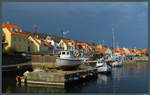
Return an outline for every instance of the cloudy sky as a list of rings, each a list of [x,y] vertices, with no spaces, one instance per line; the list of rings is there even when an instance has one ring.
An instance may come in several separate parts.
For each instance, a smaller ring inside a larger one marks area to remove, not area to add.
[[[61,30],[65,31],[69,31],[69,33],[64,37],[69,38],[74,40],[91,41],[101,43],[103,39],[105,44],[108,46],[112,46],[112,27],[114,27],[115,38],[115,42],[119,44],[120,47],[139,48],[147,48],[148,46],[148,4],[145,2],[75,2],[34,2],[30,3],[26,2],[12,2],[14,3],[8,2],[3,2],[2,5],[2,20],[5,21],[10,21],[11,24],[15,24],[19,26],[24,30],[30,31],[33,32],[34,30],[34,24],[36,24],[38,29],[37,28],[37,32],[58,35],[56,36],[61,36]]]

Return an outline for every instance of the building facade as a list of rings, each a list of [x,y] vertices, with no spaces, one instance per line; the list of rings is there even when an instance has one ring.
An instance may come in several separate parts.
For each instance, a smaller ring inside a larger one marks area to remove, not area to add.
[[[75,42],[72,40],[61,40],[58,44],[59,49],[62,50],[67,50],[74,51],[75,49]]]
[[[39,39],[33,36],[29,36],[28,39],[28,52],[33,52],[31,53],[36,52],[48,52],[48,48],[49,47],[45,46],[45,42],[43,40],[39,40]]]
[[[27,35],[25,32],[24,34],[22,30],[19,26],[7,23],[3,22],[5,23],[2,23],[2,30],[5,36],[5,40],[7,43],[8,44],[3,47],[6,51],[10,48],[14,48],[15,49],[19,52],[28,52],[27,45]]]

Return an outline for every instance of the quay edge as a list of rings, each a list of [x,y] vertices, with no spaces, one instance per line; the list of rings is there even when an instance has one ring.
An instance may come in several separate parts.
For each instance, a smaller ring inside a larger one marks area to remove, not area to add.
[[[88,80],[92,79],[97,78],[97,69],[95,68],[88,68],[79,70],[71,71],[66,71],[56,70],[55,72],[49,71],[43,71],[31,72],[27,73],[27,84],[33,84],[46,85],[57,86],[66,87],[68,85],[72,84],[76,82],[79,82]],[[24,80],[24,79],[22,79],[21,81],[23,84]]]

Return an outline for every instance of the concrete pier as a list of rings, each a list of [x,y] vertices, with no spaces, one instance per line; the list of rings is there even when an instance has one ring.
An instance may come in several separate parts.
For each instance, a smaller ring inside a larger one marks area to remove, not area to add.
[[[27,73],[27,84],[32,84],[45,85],[49,85],[60,86],[64,87],[68,84],[73,82],[74,81],[78,81],[91,78],[97,77],[97,69],[89,66],[80,66],[80,68],[78,70],[66,71],[59,70],[53,69],[45,71],[41,71],[31,72]],[[24,82],[23,78],[22,81],[23,82]]]

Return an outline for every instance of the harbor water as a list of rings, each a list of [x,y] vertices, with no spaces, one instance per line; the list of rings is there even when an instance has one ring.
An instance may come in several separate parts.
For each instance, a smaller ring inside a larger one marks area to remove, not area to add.
[[[112,73],[108,75],[100,74],[97,75],[99,76],[95,79],[94,79],[76,84],[74,84],[69,87],[64,88],[58,87],[52,87],[48,85],[42,85],[44,86],[38,85],[16,85],[15,76],[16,72],[11,72],[6,73],[6,72],[2,74],[2,92],[5,93],[148,93],[148,63],[141,62],[141,63],[128,64],[124,64],[123,67],[120,67],[112,68]]]

